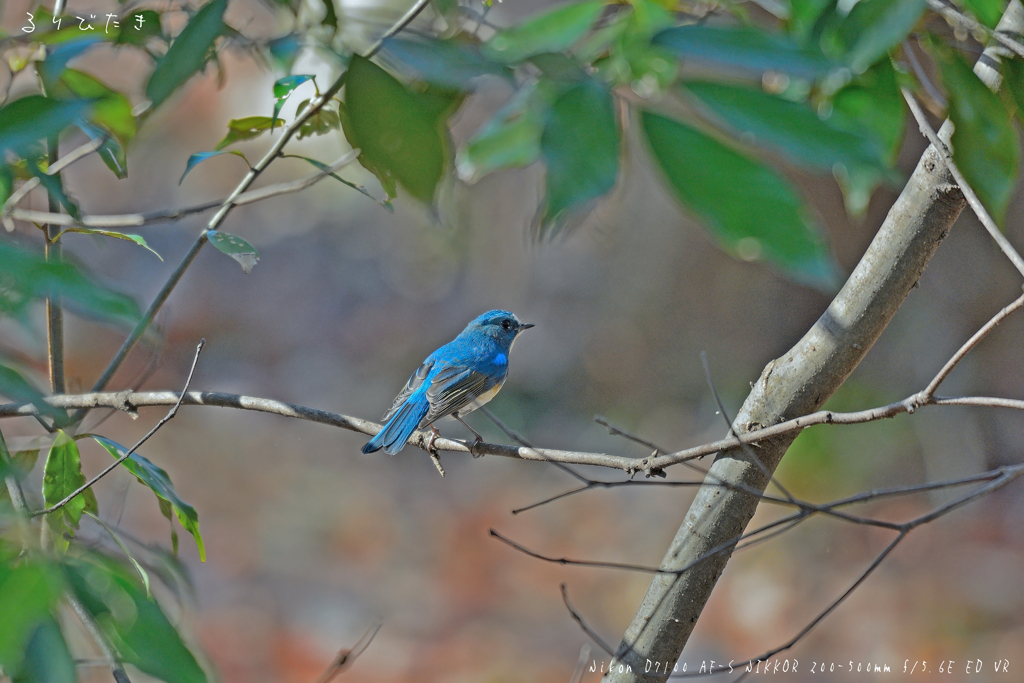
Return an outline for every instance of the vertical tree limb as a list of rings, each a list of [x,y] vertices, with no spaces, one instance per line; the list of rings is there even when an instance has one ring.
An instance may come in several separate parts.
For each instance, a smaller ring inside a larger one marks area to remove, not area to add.
[[[62,302],[59,295],[50,294],[46,300],[48,359],[51,392],[55,394],[65,394],[64,328]],[[60,263],[62,259],[62,246],[60,240],[60,225],[45,225],[46,242],[44,255],[47,263]],[[49,166],[58,161],[58,136],[54,135],[49,139],[47,152]],[[61,208],[58,198],[50,191],[47,191],[48,208],[51,213],[59,213]]]
[[[967,203],[935,148],[929,147],[854,272],[818,321],[790,351],[767,365],[738,413],[733,429],[740,434],[815,411],[846,380],[885,328],[919,278],[938,245],[946,236]],[[655,576],[637,612],[626,631],[604,681],[617,683],[664,680],[666,673],[655,673],[654,663],[670,670],[678,659],[731,554],[719,553],[680,575],[660,574]],[[741,535],[756,510],[758,499],[740,490],[706,483],[698,492],[662,562],[662,569],[675,570],[685,567],[710,550]],[[769,478],[744,450],[736,448],[719,453],[705,482],[723,482],[764,491]],[[1000,86],[999,61],[1010,52],[996,42],[988,47],[975,66],[975,73],[994,91]],[[792,434],[753,446],[748,452],[756,454],[770,473],[774,470],[796,435]],[[1024,34],[1024,8],[1019,0],[1011,0],[996,30],[1012,34]],[[953,127],[948,120],[938,134],[948,144]]]

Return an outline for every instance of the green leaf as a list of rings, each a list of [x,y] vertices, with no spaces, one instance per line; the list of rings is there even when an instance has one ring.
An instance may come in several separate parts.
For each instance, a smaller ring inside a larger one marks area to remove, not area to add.
[[[588,81],[570,89],[555,101],[548,114],[541,140],[541,150],[547,169],[545,206],[540,226],[541,236],[553,236],[566,215],[610,191],[616,180],[620,147],[619,132],[610,93],[595,81]]]
[[[39,627],[48,621],[52,621],[51,610],[55,607],[60,594],[59,582],[45,566],[34,560],[29,560],[17,564],[7,561],[0,562],[0,603],[3,607],[3,617],[0,621],[0,668],[9,676],[15,676],[23,670],[30,645]],[[60,652],[54,652],[54,656],[59,656]]]
[[[388,202],[377,200],[364,186],[351,182],[333,172],[328,175],[336,180],[370,198],[385,208],[390,212],[393,212],[393,206]],[[315,159],[299,155],[287,154],[281,154],[282,158],[294,158],[303,160],[322,171],[329,169],[328,165]]]
[[[87,512],[91,518],[105,530],[110,537],[119,547],[124,554],[132,564],[142,581],[146,591],[147,598],[152,598],[149,575],[145,569],[134,557],[127,546],[118,534],[97,516]]]
[[[824,77],[840,66],[815,49],[800,46],[786,36],[770,33],[749,27],[728,27],[697,25],[687,25],[668,29],[657,34],[652,42],[667,49],[685,60],[691,60],[735,68],[757,73],[776,71],[804,78],[815,78]]]
[[[885,55],[888,51],[902,42],[920,19],[927,5],[927,0],[859,0],[836,28],[836,36],[845,54],[845,59],[855,73],[861,73]]]
[[[145,239],[141,236],[136,234],[128,234],[119,232],[88,228],[68,227],[61,232],[67,232],[85,234],[100,235],[132,242],[144,248],[154,254],[159,259],[163,261],[162,257],[146,243]]]
[[[346,76],[345,103],[342,119],[345,135],[352,146],[360,149],[360,163],[376,175],[392,198],[396,181],[414,197],[430,204],[447,165],[447,139],[423,102],[385,71],[365,58],[353,56]]]
[[[266,43],[266,49],[268,54],[269,60],[280,69],[284,71],[290,71],[302,46],[301,40],[299,34],[292,33],[270,41]]]
[[[835,126],[862,134],[866,133],[872,136],[881,147],[885,164],[890,168],[894,166],[901,147],[906,126],[906,104],[900,92],[895,70],[890,60],[882,59],[848,85],[837,92],[832,99],[832,112],[830,120]],[[856,217],[862,216],[866,210],[873,190],[884,176],[866,169],[858,170],[851,167],[846,174],[840,172],[837,176],[849,214]]]
[[[126,153],[124,149],[117,140],[111,137],[107,137],[101,144],[100,148],[97,151],[104,163],[115,175],[119,179],[123,179],[127,177],[127,162]]]
[[[1016,58],[1005,58],[1001,59],[1002,72],[1004,76],[1004,88],[1009,92],[1016,107],[1018,119],[1024,120],[1024,59]]]
[[[38,459],[39,449],[26,449],[13,452],[9,456],[13,472],[18,479],[22,479],[30,473],[35,466]],[[6,487],[0,487],[0,495],[3,495]],[[0,477],[6,476],[6,473],[0,469]],[[4,465],[0,463],[0,468]]]
[[[330,107],[330,103],[327,103],[307,119],[299,128],[297,138],[301,139],[315,135],[319,136],[341,128],[341,123],[339,113]],[[306,107],[310,100],[304,100],[299,106],[296,112],[301,113]]]
[[[229,122],[227,135],[214,148],[218,151],[236,142],[253,139],[259,136],[264,132],[269,130],[278,125],[284,125],[284,121],[278,118],[261,116],[252,116],[239,119],[234,119]]]
[[[955,127],[951,140],[954,161],[968,183],[997,224],[1003,227],[1010,200],[1016,185],[1019,157],[1018,137],[1009,112],[999,97],[985,86],[957,52],[943,50],[939,55],[944,82],[949,94],[949,116]]]
[[[282,78],[275,82],[273,88],[273,94],[276,99],[272,120],[272,125],[271,129],[273,129],[273,122],[277,120],[278,115],[285,102],[291,94],[297,87],[306,82],[316,78],[311,75],[291,75]]]
[[[567,50],[588,33],[602,12],[605,4],[603,0],[585,0],[561,5],[528,19],[516,26],[498,31],[482,48],[485,55],[495,60],[509,64],[516,63],[537,54]]]
[[[23,480],[32,471],[38,459],[39,449],[25,449],[9,454],[11,465],[10,469],[19,481]],[[10,493],[7,486],[3,485],[3,481],[8,472],[1,460],[0,463],[0,501],[10,501]],[[5,448],[0,442],[0,449]],[[0,667],[2,667],[2,662],[0,662]]]
[[[156,601],[147,597],[122,567],[108,559],[94,554],[89,557],[89,561],[80,561],[67,565],[68,583],[85,608],[102,628],[123,660],[149,675],[169,683],[206,683],[206,676],[172,624],[165,615]]]
[[[66,69],[60,78],[60,82],[72,93],[80,99],[95,100],[89,117],[91,122],[110,133],[122,146],[127,146],[136,133],[137,127],[135,118],[132,114],[131,103],[125,95],[110,88],[90,75],[73,69]]]
[[[87,482],[82,472],[78,446],[64,430],[59,430],[56,438],[50,448],[45,465],[42,489],[45,507],[50,507],[62,500]],[[67,538],[74,537],[75,530],[78,529],[83,512],[87,510],[96,513],[96,504],[95,497],[86,495],[92,489],[87,489],[59,509],[49,514],[47,520],[50,526],[57,534],[58,542],[62,542],[65,550],[67,546]]]
[[[977,19],[981,23],[989,28],[995,28],[999,21],[1007,5],[1006,0],[960,0],[960,4],[967,8]]]
[[[836,0],[790,0],[790,16],[787,23],[790,33],[805,41],[815,32],[816,27],[820,30],[821,21],[836,11]]]
[[[26,156],[36,142],[58,133],[77,119],[86,115],[92,107],[92,102],[80,100],[69,101],[49,99],[39,95],[30,95],[13,101],[0,109],[0,159],[7,149],[21,156]]]
[[[0,205],[6,202],[13,190],[14,177],[10,167],[5,164],[0,166]]]
[[[0,364],[0,394],[17,403],[31,403],[36,407],[40,414],[53,417],[57,419],[66,418],[66,412],[62,410],[49,405],[45,400],[45,395],[37,389],[14,370]]]
[[[895,174],[890,172],[883,147],[867,129],[849,130],[836,126],[831,119],[823,120],[807,105],[772,96],[762,91],[707,82],[686,83],[686,88],[702,102],[737,135],[748,141],[777,150],[794,163],[815,169],[834,172],[839,177],[871,180]]]
[[[284,98],[291,94],[293,90],[302,84],[315,78],[313,75],[289,75],[276,81],[273,86],[273,96],[278,99]]]
[[[526,166],[538,160],[541,154],[541,139],[544,129],[544,125],[551,102],[547,88],[541,88],[534,82],[522,87],[504,107],[498,111],[492,119],[480,129],[456,155],[456,168],[460,178],[467,182],[474,182],[487,174],[499,169]]]
[[[120,20],[121,27],[115,40],[115,44],[128,44],[143,47],[149,38],[162,36],[161,19],[160,15],[154,10],[138,10],[132,12]]]
[[[53,96],[51,89],[54,83],[62,77],[68,62],[80,56],[100,42],[102,37],[86,35],[60,44],[47,50],[46,58],[41,62],[37,64],[37,70],[49,96]]]
[[[22,661],[17,669],[13,669],[11,678],[14,683],[77,683],[75,664],[59,626],[52,616],[48,615],[37,626],[28,641]]]
[[[836,126],[854,131],[863,130],[870,132],[883,149],[883,161],[890,167],[894,164],[901,147],[906,125],[906,105],[899,88],[896,72],[890,60],[884,58],[835,94],[832,100],[832,120]]]
[[[27,166],[28,171],[40,181],[40,183],[51,196],[55,197],[70,215],[77,220],[80,218],[80,212],[76,202],[65,192],[63,185],[63,179],[60,174],[50,175],[40,169],[35,160],[29,158]]]
[[[137,306],[132,299],[108,289],[88,279],[71,263],[66,261],[58,264],[47,263],[42,256],[23,250],[4,240],[0,240],[0,313],[21,319],[32,301],[52,296],[61,296],[65,305],[69,305],[86,315],[134,324],[138,319],[140,314]]]
[[[183,528],[191,534],[195,540],[201,561],[205,562],[205,549],[200,531],[197,511],[182,500],[176,491],[166,471],[137,453],[132,453],[122,464],[160,499],[171,506]],[[128,449],[114,441],[94,434],[82,436],[90,436],[106,450],[114,459],[121,459]]]
[[[206,234],[208,239],[213,246],[223,253],[229,256],[240,264],[244,273],[249,274],[255,266],[259,259],[258,251],[245,240],[235,235],[219,231],[209,230]]]
[[[679,199],[704,221],[721,246],[733,254],[752,259],[762,255],[795,280],[830,291],[837,283],[837,269],[807,215],[803,204],[789,184],[774,170],[742,155],[718,141],[682,123],[645,111],[642,115],[642,124],[652,153]]]
[[[155,69],[146,85],[146,94],[155,108],[160,104],[193,75],[204,67],[214,47],[215,42],[225,29],[223,15],[227,6],[227,0],[211,0],[194,15],[183,30],[173,42],[165,55],[159,59]]]
[[[185,170],[179,180],[179,186],[194,167],[200,163],[210,158],[224,154],[231,154],[242,158],[249,166],[249,163],[243,153],[236,150],[220,150],[222,151],[203,152],[192,154],[187,161]]]
[[[390,38],[384,41],[380,55],[404,75],[439,86],[470,91],[474,79],[487,75],[492,75],[512,81],[512,72],[508,67],[490,60],[483,56],[478,48],[452,40],[433,40],[425,41]]]

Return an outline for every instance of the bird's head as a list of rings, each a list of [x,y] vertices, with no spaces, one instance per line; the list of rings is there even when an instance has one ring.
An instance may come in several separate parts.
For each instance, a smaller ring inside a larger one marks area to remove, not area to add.
[[[481,332],[494,337],[511,345],[519,333],[534,326],[533,324],[521,322],[513,313],[502,310],[491,310],[479,316],[468,325],[464,333]]]

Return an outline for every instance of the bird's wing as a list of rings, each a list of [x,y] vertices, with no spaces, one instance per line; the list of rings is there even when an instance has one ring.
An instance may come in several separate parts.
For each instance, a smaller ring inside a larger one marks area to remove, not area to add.
[[[411,394],[421,387],[428,376],[435,362],[432,357],[426,360],[412,375],[405,386],[395,399],[391,407],[382,418],[382,422],[385,422],[393,416]]]
[[[494,388],[503,378],[461,366],[451,366],[440,370],[432,378],[426,393],[430,408],[426,416],[421,420],[420,429],[442,417],[452,414],[468,405],[481,395]]]

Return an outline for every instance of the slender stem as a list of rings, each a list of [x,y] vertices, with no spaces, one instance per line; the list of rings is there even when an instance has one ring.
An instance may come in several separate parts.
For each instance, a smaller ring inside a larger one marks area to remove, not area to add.
[[[127,459],[150,438],[171,419],[175,416],[182,403],[182,399],[186,394],[196,368],[200,353],[206,342],[203,338],[198,344],[192,364],[182,394],[165,416],[130,449],[123,455],[98,474],[56,504],[44,509],[32,513],[32,517],[48,514],[58,510],[84,491],[89,488]]]
[[[111,670],[114,680],[118,683],[131,683],[123,666],[120,662],[113,648],[104,635],[95,620],[73,593],[69,589],[65,594],[65,600],[78,617],[91,638],[100,649]]]
[[[48,355],[48,364],[51,393],[65,393],[64,327],[62,301],[59,295],[51,294],[46,300]],[[62,246],[60,240],[60,227],[49,223],[46,227],[45,261],[49,264],[59,264],[62,260]],[[53,135],[48,142],[48,164],[55,164],[58,160],[58,135]],[[47,191],[49,213],[60,213],[60,203],[54,193]]]
[[[1024,260],[1001,231],[966,180],[955,163],[951,152],[932,128],[912,93],[904,87],[902,92],[922,132],[936,150],[963,193],[965,198],[979,220],[1002,251],[1020,273],[1024,276]]]

